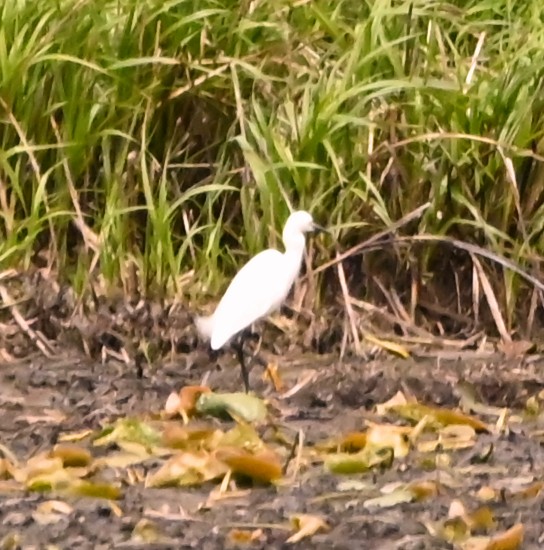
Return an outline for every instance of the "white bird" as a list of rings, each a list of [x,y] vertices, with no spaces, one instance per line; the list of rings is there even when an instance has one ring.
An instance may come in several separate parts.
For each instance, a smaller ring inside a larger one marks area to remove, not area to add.
[[[285,248],[283,253],[274,249],[268,249],[259,253],[247,262],[236,275],[225,292],[213,314],[207,317],[197,317],[195,321],[198,332],[204,338],[210,341],[211,349],[218,350],[253,323],[267,316],[279,308],[286,298],[301,268],[305,244],[305,233],[326,230],[314,222],[312,217],[307,211],[296,211],[289,216],[285,225],[282,236]],[[249,380],[243,357],[243,339],[239,344],[234,346],[240,362],[245,390],[249,392]]]

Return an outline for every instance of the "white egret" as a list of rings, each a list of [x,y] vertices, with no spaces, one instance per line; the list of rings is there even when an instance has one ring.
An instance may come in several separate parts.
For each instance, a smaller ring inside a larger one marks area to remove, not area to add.
[[[296,211],[290,215],[284,227],[282,236],[285,248],[283,253],[274,249],[268,249],[261,252],[248,261],[234,277],[212,315],[205,317],[196,317],[197,329],[201,336],[210,341],[211,349],[218,350],[253,323],[267,316],[279,308],[286,298],[301,268],[305,244],[305,233],[326,230],[314,222],[312,217],[307,211]],[[249,379],[243,356],[243,335],[240,342],[234,345],[241,367],[245,392],[249,391]]]

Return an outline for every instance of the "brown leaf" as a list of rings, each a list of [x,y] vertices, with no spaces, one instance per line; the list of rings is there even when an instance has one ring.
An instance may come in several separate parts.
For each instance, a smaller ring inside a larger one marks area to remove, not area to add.
[[[180,398],[179,409],[184,411],[190,417],[195,411],[196,404],[200,396],[204,393],[210,393],[211,389],[206,386],[184,386],[180,391],[179,396]]]
[[[412,494],[415,501],[421,501],[436,497],[440,491],[440,486],[436,481],[432,480],[425,480],[427,481],[422,481],[410,483],[407,488]]]
[[[517,550],[523,547],[522,546],[524,535],[524,528],[522,524],[518,523],[508,530],[492,537],[470,537],[460,545],[461,550]]]
[[[364,432],[352,432],[344,436],[340,442],[339,447],[341,451],[346,452],[356,452],[362,449],[366,446],[367,440],[367,434]]]
[[[230,449],[226,448],[222,448],[217,451],[216,457],[229,466],[233,473],[243,475],[262,483],[269,483],[282,477],[282,465],[276,453],[270,450],[263,450],[255,454],[249,452],[242,449],[234,448]]]
[[[247,530],[249,529],[232,529],[227,535],[229,542],[233,545],[248,545],[255,542],[261,542],[263,539],[263,530],[261,529]]]
[[[524,524],[518,523],[506,531],[492,537],[486,549],[487,550],[516,550],[520,548],[523,542],[524,534]]]

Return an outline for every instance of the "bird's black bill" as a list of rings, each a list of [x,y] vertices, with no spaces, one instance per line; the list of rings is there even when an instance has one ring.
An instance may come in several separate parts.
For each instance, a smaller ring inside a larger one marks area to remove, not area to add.
[[[322,232],[324,233],[331,234],[331,232],[326,228],[318,224],[314,223],[313,226],[314,232],[318,233]]]

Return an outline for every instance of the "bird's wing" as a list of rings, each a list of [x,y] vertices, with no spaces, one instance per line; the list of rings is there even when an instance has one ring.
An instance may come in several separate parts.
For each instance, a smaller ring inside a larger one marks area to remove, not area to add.
[[[259,253],[248,262],[235,276],[221,300],[213,316],[213,330],[211,345],[214,350],[221,347],[234,335],[254,322],[270,313],[280,305],[288,293],[290,285],[287,281],[283,270],[284,256],[277,250],[269,249]]]

